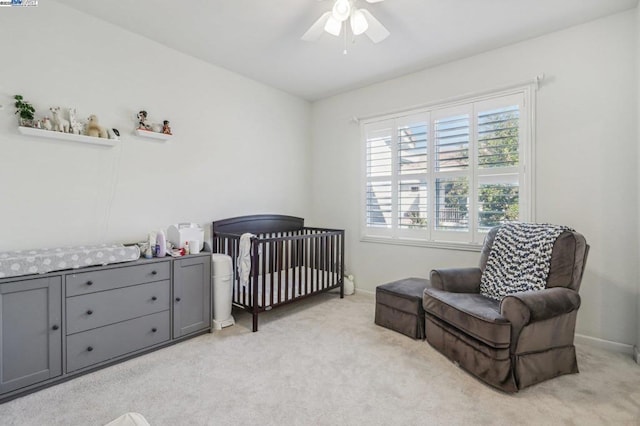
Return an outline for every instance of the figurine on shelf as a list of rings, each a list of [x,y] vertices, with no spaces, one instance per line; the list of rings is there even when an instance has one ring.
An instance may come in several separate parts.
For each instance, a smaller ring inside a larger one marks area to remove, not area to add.
[[[147,112],[143,110],[137,114],[138,121],[139,119],[138,129],[143,130],[148,130],[146,122],[147,120]]]
[[[89,119],[86,130],[86,135],[89,136],[103,138],[108,138],[108,134],[105,128],[98,124],[98,120],[96,115],[90,115],[88,121]]]
[[[157,123],[152,123],[148,121],[147,116],[147,111],[141,110],[137,115],[139,122],[138,129],[160,133],[162,132],[162,126]]]
[[[77,113],[76,108],[70,108],[69,110],[70,132],[71,133],[80,135],[83,134],[84,126],[77,118]]]
[[[53,126],[54,130],[60,132],[69,133],[69,125],[70,127],[69,121],[62,117],[61,111],[60,107],[51,107],[50,110],[52,114],[52,118]]]
[[[46,116],[42,118],[41,122],[42,124],[42,128],[46,130],[52,130],[53,127],[52,126],[50,118],[47,116]]]
[[[164,120],[163,122],[163,126],[162,131],[163,134],[172,135],[170,125],[169,127],[169,122],[168,120]]]

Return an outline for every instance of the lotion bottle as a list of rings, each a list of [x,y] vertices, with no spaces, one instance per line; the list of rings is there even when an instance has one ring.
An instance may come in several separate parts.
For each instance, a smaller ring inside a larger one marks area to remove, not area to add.
[[[156,238],[157,252],[157,257],[165,257],[166,255],[166,238],[164,233],[161,229],[157,234]]]
[[[149,259],[153,257],[154,247],[155,247],[155,243],[153,239],[153,234],[151,231],[148,235],[147,247],[144,253],[145,258]]]

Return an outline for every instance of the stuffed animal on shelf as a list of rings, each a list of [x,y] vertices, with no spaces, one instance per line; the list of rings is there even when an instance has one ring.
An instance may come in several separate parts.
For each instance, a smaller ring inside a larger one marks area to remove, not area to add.
[[[83,130],[84,126],[77,118],[77,113],[76,108],[70,108],[69,111],[70,131],[71,133],[80,135],[84,133]]]
[[[62,117],[61,111],[60,107],[51,107],[50,110],[52,114],[53,130],[68,133],[70,124],[69,121]]]
[[[50,118],[45,116],[45,117],[42,118],[42,128],[46,130],[52,130],[53,127],[51,122]]]
[[[159,133],[162,132],[162,126],[158,123],[152,123],[148,121],[147,116],[147,111],[141,110],[137,115],[139,122],[138,129],[143,130],[157,132]]]
[[[90,115],[88,119],[88,123],[86,127],[86,132],[84,133],[88,136],[103,138],[108,138],[108,134],[106,129],[99,125],[97,115]]]

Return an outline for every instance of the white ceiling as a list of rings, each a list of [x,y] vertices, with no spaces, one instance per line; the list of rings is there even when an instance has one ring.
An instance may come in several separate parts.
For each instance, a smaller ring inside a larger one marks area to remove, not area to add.
[[[300,37],[321,14],[332,7],[332,0],[149,0],[119,1],[57,0],[62,3],[177,50],[312,101],[442,63],[520,41],[635,7],[639,0],[388,0],[371,5],[362,0],[355,0],[358,6],[367,8],[392,34],[376,46],[364,35],[356,37],[353,44],[349,40],[347,56],[342,53],[345,40],[325,34],[315,43],[301,41]]]

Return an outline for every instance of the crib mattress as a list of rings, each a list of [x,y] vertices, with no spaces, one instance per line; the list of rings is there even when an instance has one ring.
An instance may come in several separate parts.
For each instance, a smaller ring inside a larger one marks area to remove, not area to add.
[[[0,278],[19,276],[33,274],[41,274],[59,270],[72,269],[96,265],[134,261],[140,257],[140,251],[138,246],[110,245],[91,245],[59,248],[9,251],[0,253]]]
[[[306,267],[290,268],[287,273],[283,271],[273,274],[265,274],[264,279],[265,285],[262,289],[263,275],[258,275],[258,305],[261,307],[267,307],[271,306],[271,280],[273,276],[273,298],[274,304],[280,303],[286,300],[286,296],[288,295],[289,300],[315,292],[322,288],[331,287],[333,283],[339,283],[339,273]],[[248,286],[242,286],[242,290],[247,298],[249,294]],[[263,291],[265,302],[263,306]],[[307,292],[307,281],[309,288]],[[284,279],[288,276],[288,280]]]

